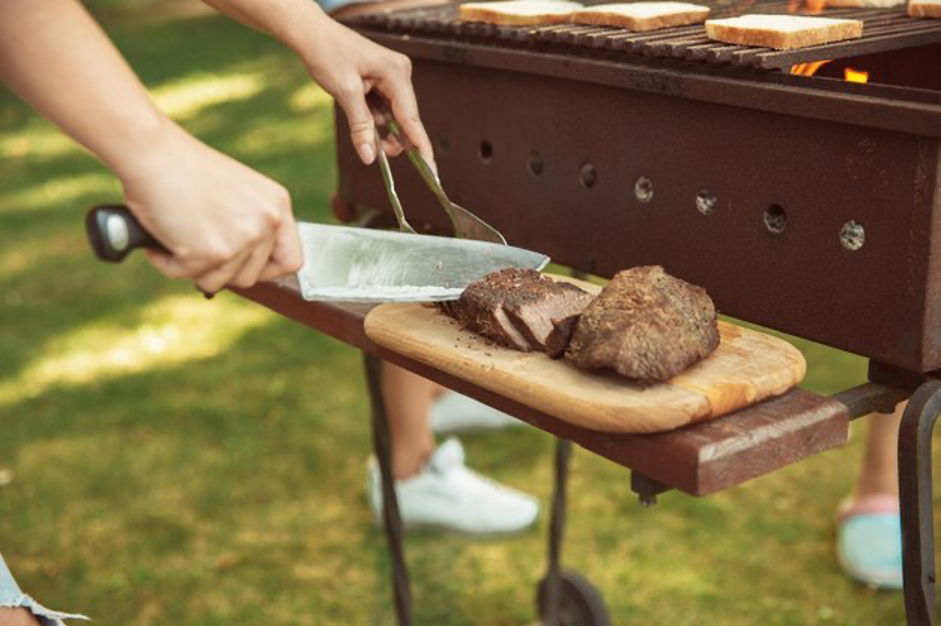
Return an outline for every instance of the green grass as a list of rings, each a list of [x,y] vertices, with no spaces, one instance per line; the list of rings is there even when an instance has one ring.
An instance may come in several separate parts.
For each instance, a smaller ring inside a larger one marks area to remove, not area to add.
[[[228,294],[206,303],[188,285],[164,281],[140,257],[111,268],[92,260],[80,227],[87,206],[120,198],[118,184],[104,169],[6,92],[0,94],[0,470],[12,471],[12,481],[0,488],[0,548],[27,590],[52,607],[81,611],[107,623],[386,623],[393,621],[384,538],[371,526],[362,490],[370,439],[358,353]],[[850,485],[860,451],[858,437],[853,444],[707,499],[668,494],[651,511],[638,508],[625,470],[581,451],[574,457],[565,562],[589,575],[603,590],[616,621],[627,623],[897,623],[904,620],[900,595],[874,592],[852,584],[836,571],[832,549],[832,514]],[[220,18],[144,19],[126,11],[109,15],[105,26],[164,108],[202,139],[287,185],[300,218],[325,221],[335,176],[331,105],[288,52],[266,38]],[[418,620],[425,623],[533,624],[533,590],[544,566],[546,520],[536,531],[511,539],[480,542],[433,534],[414,534],[407,541]],[[464,438],[472,466],[547,500],[551,489],[551,438],[532,429]],[[811,365],[806,387],[829,393],[864,379],[861,359],[799,341]]]

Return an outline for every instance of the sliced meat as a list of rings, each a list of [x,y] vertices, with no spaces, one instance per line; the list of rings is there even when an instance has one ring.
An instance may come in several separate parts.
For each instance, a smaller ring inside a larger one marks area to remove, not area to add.
[[[623,376],[644,381],[666,381],[714,351],[719,344],[716,309],[706,291],[669,275],[660,266],[644,266],[619,272],[582,313],[565,357],[582,369],[612,368]]]
[[[554,359],[562,358],[568,347],[581,314],[576,314],[560,319],[553,320],[553,328],[547,337],[545,342],[547,355]]]
[[[558,282],[543,277],[542,281],[533,285],[531,289],[518,290],[509,295],[504,304],[504,308],[509,318],[535,350],[546,351],[547,338],[553,330],[553,321],[582,313],[594,296],[571,284]]]
[[[545,350],[546,339],[553,329],[553,320],[566,317],[583,310],[591,300],[591,295],[570,284],[558,283],[534,270],[506,269],[488,275],[467,287],[459,299],[441,307],[442,311],[454,318],[464,327],[481,334],[501,344],[520,351]]]

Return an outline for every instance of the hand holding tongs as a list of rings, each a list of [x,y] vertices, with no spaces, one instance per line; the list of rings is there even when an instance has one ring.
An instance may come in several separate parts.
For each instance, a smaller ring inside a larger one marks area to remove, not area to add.
[[[401,128],[388,110],[383,110],[387,128],[404,149],[409,159],[434,194],[452,221],[456,237],[491,242],[501,244],[508,244],[502,234],[470,211],[449,200],[437,176],[426,161],[406,137]],[[401,230],[414,233],[415,231],[406,221],[402,207],[395,190],[393,177],[377,130],[376,136],[380,167],[390,200]]]

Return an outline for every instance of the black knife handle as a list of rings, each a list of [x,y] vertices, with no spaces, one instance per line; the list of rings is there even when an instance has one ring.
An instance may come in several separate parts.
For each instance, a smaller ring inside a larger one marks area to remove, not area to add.
[[[121,262],[133,249],[146,248],[167,252],[166,248],[149,233],[144,228],[125,205],[98,205],[89,210],[85,219],[86,232],[93,251],[100,260],[114,263]]]

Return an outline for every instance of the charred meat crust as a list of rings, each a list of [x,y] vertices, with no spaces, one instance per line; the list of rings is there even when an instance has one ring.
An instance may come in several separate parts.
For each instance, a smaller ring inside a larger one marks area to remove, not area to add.
[[[644,381],[667,381],[694,363],[706,357],[719,346],[719,336],[715,306],[705,290],[668,275],[660,266],[647,266],[629,269],[617,274],[581,315],[565,357],[582,369],[612,368],[623,376]]]

